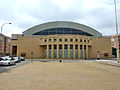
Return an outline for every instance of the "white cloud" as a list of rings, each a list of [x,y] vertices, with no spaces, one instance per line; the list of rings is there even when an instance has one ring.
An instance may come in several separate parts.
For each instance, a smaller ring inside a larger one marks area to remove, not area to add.
[[[50,0],[64,10],[69,9],[73,2],[73,0]]]
[[[90,26],[103,33],[103,35],[111,35],[116,33],[114,33],[115,29],[115,25],[114,6],[114,0],[0,0],[0,25],[1,25],[6,22],[11,22],[14,24],[4,26],[4,34],[9,35],[13,33],[21,33],[32,26],[42,23],[53,21],[71,21],[81,23]],[[120,1],[116,0],[117,2],[118,21],[119,23],[120,21],[120,13],[119,15],[120,9]],[[119,28],[120,30],[120,26],[119,24]]]

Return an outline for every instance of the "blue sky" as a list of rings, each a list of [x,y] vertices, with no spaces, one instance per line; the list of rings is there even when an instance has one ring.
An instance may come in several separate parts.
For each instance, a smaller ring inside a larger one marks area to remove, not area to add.
[[[114,0],[0,0],[0,25],[2,26],[3,23],[9,22],[13,23],[10,25],[4,25],[3,30],[3,34],[8,35],[6,36],[11,36],[11,34],[22,34],[22,32],[31,27],[42,23],[53,21],[70,21],[75,22],[89,26],[97,30],[103,34],[104,35],[114,35],[116,34],[115,29],[115,24],[114,5]],[[120,1],[116,0],[117,4],[118,20],[118,24],[120,21]],[[120,28],[120,23],[119,25],[119,30]]]

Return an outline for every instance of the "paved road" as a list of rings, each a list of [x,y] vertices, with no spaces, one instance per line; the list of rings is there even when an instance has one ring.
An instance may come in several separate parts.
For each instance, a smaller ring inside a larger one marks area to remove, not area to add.
[[[61,62],[58,60],[31,60],[33,61],[29,60],[25,60],[27,61],[23,61],[19,63],[16,63],[16,65],[10,66],[0,66],[0,73],[7,72],[7,71],[17,67],[19,67],[26,64],[33,62],[33,63],[36,62]],[[96,62],[96,60],[62,60],[62,63],[67,63],[65,62],[74,63],[89,62]],[[112,59],[112,61],[113,61],[113,60]]]
[[[6,72],[14,68],[16,68],[26,64],[31,63],[28,61],[23,61],[19,63],[16,63],[16,65],[8,66],[0,66],[0,73]]]

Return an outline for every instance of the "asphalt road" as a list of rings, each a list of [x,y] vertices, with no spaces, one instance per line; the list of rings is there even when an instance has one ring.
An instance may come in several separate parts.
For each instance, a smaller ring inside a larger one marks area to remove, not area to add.
[[[8,66],[0,66],[0,73],[6,72],[14,68],[16,68],[26,64],[30,63],[30,61],[21,61],[20,63],[16,63],[16,65]]]

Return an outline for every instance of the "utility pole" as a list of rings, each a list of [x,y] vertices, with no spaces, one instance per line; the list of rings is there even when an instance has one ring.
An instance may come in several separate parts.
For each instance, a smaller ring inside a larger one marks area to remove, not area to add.
[[[118,35],[119,37],[118,32],[118,28],[117,15],[116,4],[116,0],[114,0],[115,12],[115,16],[116,28],[116,39],[117,51],[117,61],[119,64],[119,40]]]

